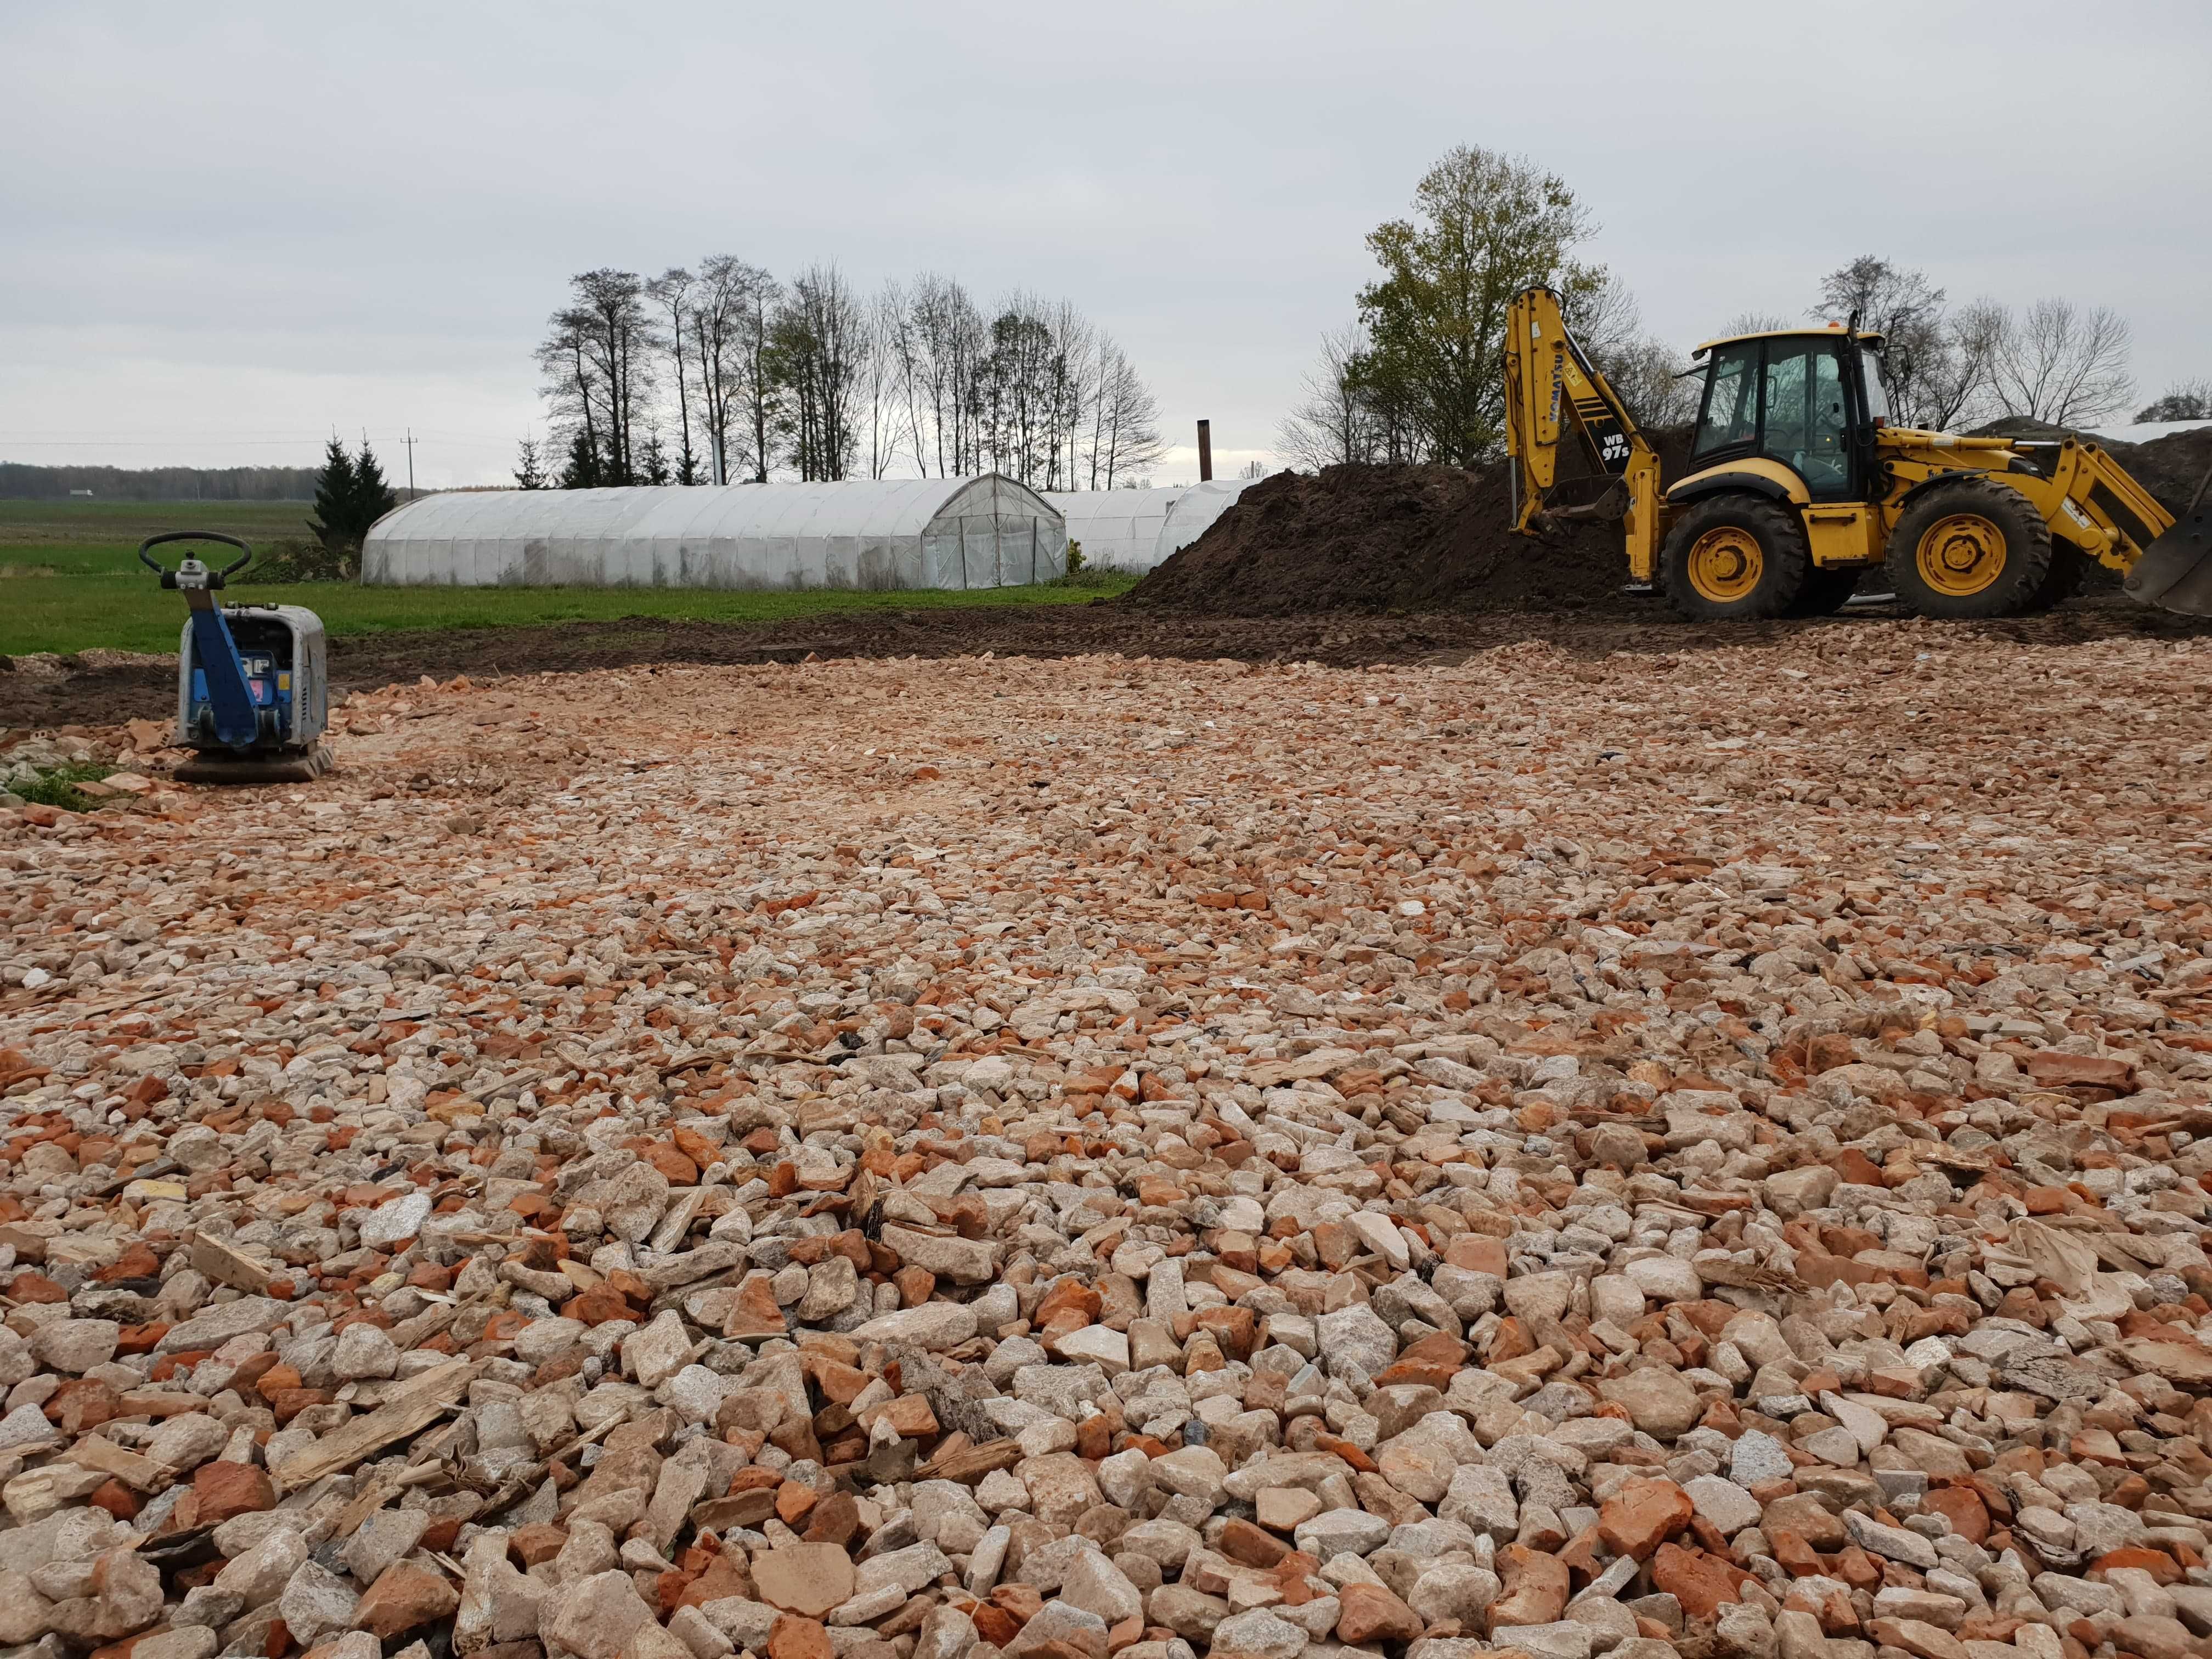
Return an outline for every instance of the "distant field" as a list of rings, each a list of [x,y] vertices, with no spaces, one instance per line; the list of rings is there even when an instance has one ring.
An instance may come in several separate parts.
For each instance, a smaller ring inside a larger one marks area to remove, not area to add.
[[[308,504],[292,502],[107,503],[0,501],[0,655],[103,648],[165,653],[175,650],[185,608],[176,593],[164,592],[132,556],[138,540],[167,529],[208,529],[236,534],[259,548],[281,538],[304,534]],[[966,592],[945,591],[755,592],[659,588],[365,588],[349,584],[246,585],[234,591],[239,601],[295,603],[317,611],[333,636],[431,628],[524,625],[638,616],[761,623],[830,611],[1083,602],[1133,586],[1134,577],[1099,577],[1082,582]]]
[[[236,535],[261,549],[283,538],[305,537],[312,504],[295,501],[216,502],[156,502],[0,500],[0,575],[18,576],[43,568],[71,574],[144,573],[132,555],[137,542],[162,531],[187,529],[215,531]]]

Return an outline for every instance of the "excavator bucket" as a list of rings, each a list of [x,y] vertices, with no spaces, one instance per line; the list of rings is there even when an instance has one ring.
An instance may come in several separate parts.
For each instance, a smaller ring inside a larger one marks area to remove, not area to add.
[[[2124,580],[2124,591],[2140,601],[2186,615],[2212,616],[2212,503],[2207,501],[2208,489],[2212,489],[2212,474],[2209,474],[2187,509],[2169,530],[2151,543]]]

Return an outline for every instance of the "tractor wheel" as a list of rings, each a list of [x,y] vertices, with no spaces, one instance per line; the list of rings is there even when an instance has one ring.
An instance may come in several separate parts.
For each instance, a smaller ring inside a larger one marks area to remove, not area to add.
[[[1690,507],[1670,531],[1661,556],[1662,583],[1670,605],[1684,618],[1700,621],[1765,619],[1790,615],[1813,567],[1801,522],[1793,509],[1754,495],[1732,494],[1710,498]]]
[[[1787,614],[1806,617],[1832,615],[1839,611],[1856,591],[1862,571],[1860,568],[1824,568],[1816,567],[1810,570],[1796,599]]]
[[[1887,570],[1901,602],[1922,617],[1954,619],[1988,618],[2021,614],[2033,608],[2051,574],[2054,550],[2047,525],[2021,493],[1995,480],[1976,477],[1937,485],[1920,495],[1905,508],[1888,541]]]

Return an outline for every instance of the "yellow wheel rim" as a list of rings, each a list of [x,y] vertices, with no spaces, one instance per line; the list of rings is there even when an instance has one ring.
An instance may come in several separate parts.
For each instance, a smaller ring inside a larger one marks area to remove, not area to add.
[[[1748,530],[1725,525],[1705,533],[1690,549],[1686,569],[1692,586],[1703,599],[1719,605],[1741,601],[1758,587],[1763,574],[1763,553],[1758,540]]]
[[[2004,534],[1992,521],[1975,514],[1958,514],[1940,520],[1924,532],[1916,548],[1916,565],[1921,579],[1931,590],[1949,597],[1967,598],[1984,592],[2002,576],[2007,562]]]

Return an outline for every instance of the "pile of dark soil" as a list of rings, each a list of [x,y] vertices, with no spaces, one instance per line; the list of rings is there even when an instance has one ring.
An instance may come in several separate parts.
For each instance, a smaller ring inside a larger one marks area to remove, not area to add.
[[[2105,446],[2128,471],[2177,516],[2184,513],[2212,466],[2212,426],[2175,433],[2144,444],[2108,443]]]
[[[1163,563],[1126,598],[1125,603],[1233,616],[1277,617],[1318,611],[1449,612],[1543,611],[1627,605],[1619,593],[1627,576],[1619,523],[1593,520],[1558,527],[1534,539],[1510,532],[1510,474],[1503,465],[1468,471],[1445,466],[1332,466],[1316,477],[1285,472],[1253,485],[1198,541]]]
[[[2089,433],[2021,417],[2007,417],[1973,429],[1972,435],[2001,436],[2015,439],[2051,441],[2074,436],[2099,445],[2172,513],[2181,514],[2212,467],[2212,425],[2181,431],[2142,444],[2115,441]]]
[[[1164,562],[1126,597],[1125,604],[1223,616],[1273,617],[1319,611],[1502,613],[1577,611],[1626,614],[1638,603],[1621,594],[1628,574],[1618,521],[1589,520],[1556,526],[1535,538],[1511,533],[1508,467],[1500,464],[1471,471],[1435,466],[1339,466],[1313,477],[1285,472],[1254,485],[1196,542]],[[2212,463],[2212,427],[2169,435],[2147,444],[2106,443],[2104,447],[2172,512],[2182,513]],[[1666,477],[1681,477],[1685,434],[1660,434]],[[2062,429],[2014,420],[1982,429],[2005,436],[2064,436]]]

